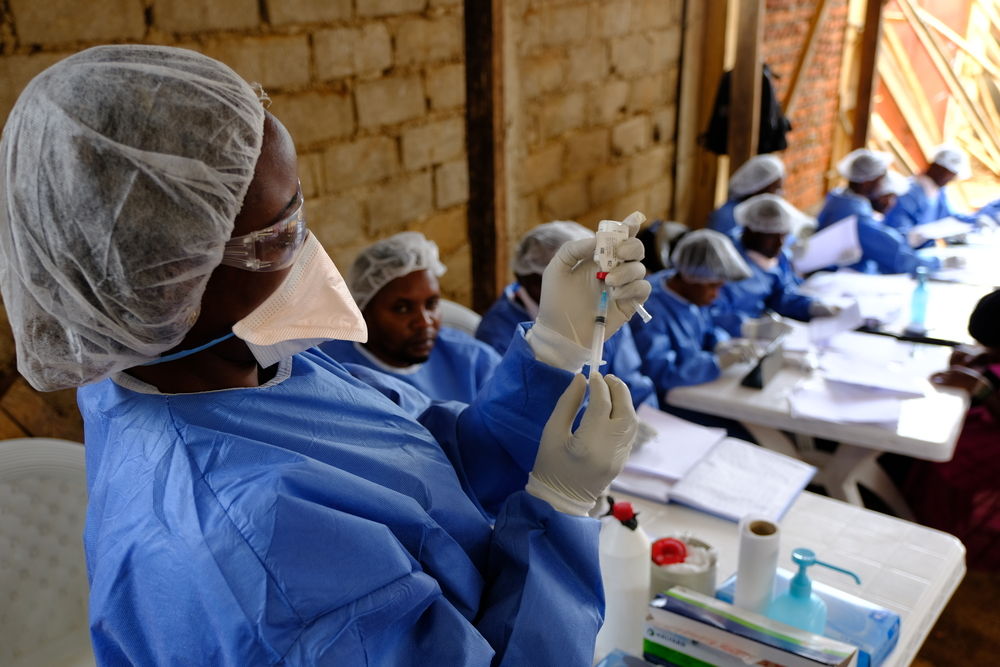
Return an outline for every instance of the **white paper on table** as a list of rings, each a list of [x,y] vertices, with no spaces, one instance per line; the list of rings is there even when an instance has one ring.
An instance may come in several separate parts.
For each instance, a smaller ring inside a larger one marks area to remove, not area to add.
[[[725,438],[681,480],[675,483],[670,493],[671,499],[732,520],[738,520],[747,515],[758,515],[777,522],[816,473],[816,468],[804,462],[737,439]]]
[[[904,372],[891,372],[884,363],[879,364],[873,363],[871,359],[861,358],[848,354],[828,350],[821,357],[820,366],[823,370],[823,376],[827,381],[871,388],[905,397],[917,397],[924,396],[929,388],[928,382],[922,377]]]
[[[625,466],[626,470],[673,480],[680,479],[720,441],[727,435],[725,429],[702,426],[642,404],[637,411],[637,417],[648,424],[657,431],[656,436],[637,449],[633,450]]]
[[[843,423],[873,423],[894,429],[898,422],[903,398],[879,390],[844,384],[826,382],[819,379],[800,384],[789,396],[790,413],[794,417],[803,417]]]
[[[853,331],[863,324],[863,318],[861,314],[860,306],[855,299],[842,306],[840,313],[831,317],[820,317],[811,319],[808,325],[810,342],[824,342],[841,333]]]
[[[972,225],[963,222],[951,216],[939,220],[914,226],[911,230],[911,233],[918,234],[928,240],[951,237],[966,234],[972,230]]]
[[[613,481],[611,485],[612,489],[664,503],[670,501],[670,492],[674,482],[666,480],[660,477],[651,476],[627,470],[623,470]]]
[[[858,237],[857,224],[857,217],[853,215],[834,223],[805,239],[805,251],[792,262],[797,273],[805,274],[831,266],[841,266],[855,263],[861,258],[862,252]]]

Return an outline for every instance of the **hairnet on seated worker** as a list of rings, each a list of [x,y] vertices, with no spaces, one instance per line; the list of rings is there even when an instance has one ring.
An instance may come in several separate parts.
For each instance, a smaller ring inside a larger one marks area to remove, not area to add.
[[[951,144],[942,144],[932,149],[930,163],[939,165],[955,174],[957,179],[968,179],[971,174],[968,157],[964,151]]]
[[[373,244],[361,252],[350,269],[347,282],[352,295],[360,308],[364,309],[371,299],[387,284],[395,279],[420,270],[429,270],[436,276],[441,276],[446,272],[446,268],[439,260],[438,246],[419,232],[402,232]]]
[[[846,155],[838,162],[837,167],[839,173],[850,182],[864,182],[873,180],[885,174],[889,165],[894,161],[890,153],[860,148],[852,151]]]
[[[690,228],[683,223],[676,221],[663,221],[657,227],[655,234],[655,239],[662,265],[667,268],[671,268],[671,263],[670,254],[673,247],[680,237],[689,232]]]
[[[813,219],[801,212],[783,198],[775,194],[764,193],[750,198],[734,206],[734,219],[740,225],[755,232],[785,234],[796,232],[800,229],[811,224],[815,224]]]
[[[563,244],[570,241],[594,237],[593,231],[573,221],[553,221],[538,225],[522,237],[516,249],[510,265],[514,274],[524,276],[536,274],[541,275],[549,262]]]
[[[685,234],[678,242],[671,256],[672,264],[686,281],[698,283],[725,282],[742,280],[751,276],[750,269],[727,235],[707,228],[702,228]]]
[[[1000,290],[995,290],[980,299],[969,318],[968,330],[970,334],[977,342],[986,347],[1000,349],[1000,328],[998,324],[1000,320]]]
[[[870,195],[874,198],[878,198],[890,194],[900,196],[904,194],[909,190],[910,182],[905,176],[894,170],[888,170],[884,179],[882,179]]]
[[[779,157],[769,154],[755,155],[749,159],[733,173],[729,181],[729,191],[731,196],[742,197],[761,191],[766,187],[785,176],[785,166]]]
[[[17,344],[18,370],[40,391],[79,386],[156,357],[180,342],[198,317],[201,299],[210,274],[219,264],[253,174],[263,138],[264,110],[255,90],[226,65],[192,51],[162,46],[121,45],[90,48],[60,61],[35,77],[21,94],[9,116],[0,143],[0,288]]]

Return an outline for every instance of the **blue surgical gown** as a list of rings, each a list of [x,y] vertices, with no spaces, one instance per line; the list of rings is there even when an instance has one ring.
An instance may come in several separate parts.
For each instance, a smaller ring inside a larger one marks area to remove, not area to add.
[[[652,292],[645,307],[654,317],[648,324],[634,319],[631,326],[636,346],[642,359],[642,372],[653,380],[660,394],[661,405],[666,406],[665,394],[673,387],[699,384],[715,380],[720,375],[720,367],[714,349],[717,342],[731,338],[725,331],[716,325],[709,307],[694,306],[666,288],[665,283],[674,271],[668,270],[648,277],[652,285]]]
[[[314,665],[576,665],[589,667],[604,604],[597,554],[598,521],[559,512],[523,491],[544,422],[573,375],[535,362],[522,334],[473,405],[434,402],[405,383],[362,367],[342,365],[314,347],[281,364],[276,378],[264,386],[168,396],[107,380],[79,389],[78,400],[85,422],[89,501],[84,539],[90,585],[89,615],[93,646],[99,664]]]
[[[947,196],[946,189],[942,187],[936,201],[932,203],[923,187],[917,180],[913,179],[907,192],[897,198],[896,203],[886,212],[884,224],[898,231],[905,239],[910,230],[917,225],[933,222],[950,216],[962,221],[970,223],[974,222],[976,215],[958,214],[951,206]]]
[[[862,252],[862,258],[850,268],[866,273],[913,273],[918,266],[922,266],[931,271],[940,268],[940,260],[934,257],[921,257],[910,247],[905,238],[896,231],[875,220],[870,202],[867,198],[844,189],[838,189],[828,193],[825,203],[817,218],[820,230],[851,215],[857,216],[858,236]]]
[[[642,363],[631,332],[628,326],[623,326],[606,341],[603,352],[603,359],[606,363],[601,370],[606,374],[613,374],[623,381],[629,387],[634,407],[638,408],[642,403],[654,407],[659,407],[655,383],[642,372]],[[500,353],[504,353],[519,323],[531,320],[528,312],[519,305],[514,298],[518,286],[513,284],[507,286],[501,296],[488,310],[483,316],[476,332],[476,338],[491,345]]]
[[[725,283],[717,300],[711,307],[716,324],[726,329],[729,334],[737,337],[741,335],[741,325],[744,320],[760,317],[767,309],[784,316],[803,321],[812,319],[808,311],[813,299],[796,291],[801,282],[784,252],[778,254],[778,264],[772,269],[764,269],[751,259],[741,241],[734,241],[734,245],[743,257],[751,272],[751,276],[743,280]]]
[[[358,349],[360,344],[348,341],[331,341],[321,344],[320,348],[330,356],[344,364],[356,364],[387,373],[418,389],[434,400],[453,400],[471,404],[502,358],[493,348],[458,330],[442,327],[427,361],[407,368],[395,369],[374,360],[369,352]]]
[[[737,239],[742,233],[742,228],[736,221],[734,215],[734,210],[739,201],[731,198],[718,208],[712,211],[709,216],[708,227],[714,230],[725,234],[731,238]]]

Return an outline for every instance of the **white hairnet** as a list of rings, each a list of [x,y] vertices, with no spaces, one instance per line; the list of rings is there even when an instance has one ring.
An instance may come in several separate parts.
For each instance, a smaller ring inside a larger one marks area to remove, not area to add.
[[[688,226],[678,221],[663,221],[657,226],[655,234],[656,246],[659,252],[661,261],[664,267],[670,268],[671,264],[670,256],[671,250],[676,240],[691,230]]]
[[[439,260],[438,246],[420,233],[410,231],[400,233],[375,243],[363,250],[355,260],[349,272],[348,285],[352,295],[360,308],[364,309],[371,299],[387,284],[395,279],[420,270],[429,270],[436,276],[441,276],[446,272],[446,268]]]
[[[768,193],[764,193],[750,198],[734,206],[734,217],[736,222],[742,226],[755,232],[786,234],[796,232],[803,227],[814,224],[814,220],[800,211],[780,196]]]
[[[154,358],[179,343],[195,321],[208,277],[219,262],[252,177],[263,139],[264,111],[255,90],[224,64],[189,50],[158,46],[122,45],[90,48],[51,66],[28,84],[9,115],[0,146],[0,287],[16,340],[19,370],[36,389],[45,390],[78,386]]]
[[[968,157],[964,151],[951,144],[943,144],[932,149],[932,157],[930,162],[941,166],[956,174],[956,178],[961,179],[967,179],[971,174]]]
[[[785,176],[785,168],[781,159],[774,155],[764,154],[752,157],[736,170],[732,175],[729,181],[729,191],[731,196],[742,197],[756,193]]]
[[[861,148],[853,150],[842,158],[837,165],[838,172],[850,182],[864,182],[873,180],[885,174],[889,165],[894,161],[890,153]]]
[[[737,281],[750,277],[751,273],[745,261],[737,251],[729,237],[724,234],[711,229],[703,228],[691,232],[683,236],[679,241],[671,256],[672,264],[686,281],[701,283]]]
[[[525,276],[535,274],[541,275],[549,262],[563,244],[570,241],[593,237],[593,231],[573,221],[554,221],[539,225],[528,232],[519,242],[511,263],[512,271],[517,275]]]
[[[872,198],[876,198],[891,194],[898,196],[905,194],[909,190],[910,184],[910,180],[895,170],[889,170],[884,178],[872,192]]]

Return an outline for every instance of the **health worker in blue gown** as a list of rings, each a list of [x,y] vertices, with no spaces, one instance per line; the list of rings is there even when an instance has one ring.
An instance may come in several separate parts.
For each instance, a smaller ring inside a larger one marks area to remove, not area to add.
[[[994,218],[1000,215],[1000,200],[995,200],[974,213],[963,213],[955,210],[949,199],[946,186],[953,181],[968,178],[971,174],[968,158],[964,151],[950,144],[944,144],[933,149],[928,159],[928,167],[911,179],[908,189],[899,196],[894,207],[886,213],[885,224],[899,232],[913,247],[920,247],[927,242],[913,227],[951,217],[969,224],[971,229],[981,226],[992,228],[997,226]]]
[[[784,164],[778,156],[771,154],[754,155],[737,169],[730,178],[728,186],[728,200],[709,215],[708,228],[727,234],[735,239],[739,238],[742,230],[735,217],[735,207],[743,201],[760,194],[782,194],[786,172]]]
[[[751,341],[734,339],[716,323],[710,308],[727,282],[747,279],[750,275],[750,269],[725,234],[706,229],[691,231],[681,238],[671,256],[673,268],[649,277],[653,290],[646,308],[654,317],[649,323],[631,322],[632,332],[643,363],[643,372],[655,382],[663,407],[667,409],[666,394],[674,387],[704,383],[716,379],[722,369],[734,363],[749,359],[754,351]]]
[[[493,373],[501,358],[494,349],[462,331],[442,326],[440,304],[441,295],[438,279],[447,270],[440,261],[438,246],[418,232],[402,232],[365,248],[354,261],[347,277],[348,286],[364,317],[368,333],[367,342],[336,340],[319,345],[322,350],[342,363],[357,364],[392,375],[437,400],[454,400],[470,404]]]
[[[538,301],[540,297],[543,271],[562,245],[571,241],[594,238],[594,232],[573,221],[554,221],[535,226],[519,242],[510,265],[517,281],[507,286],[501,295],[484,314],[476,331],[476,338],[492,346],[501,354],[506,351],[520,323],[534,321],[538,312]],[[651,379],[641,372],[641,361],[629,328],[624,327],[608,338],[604,346],[602,371],[619,377],[628,386],[636,408],[643,404],[658,408],[655,387]]]
[[[307,226],[293,140],[262,103],[264,96],[224,64],[192,51],[161,46],[119,45],[90,48],[54,64],[28,84],[9,115],[0,146],[0,289],[16,342],[20,373],[39,391],[75,387],[84,421],[89,499],[84,539],[90,590],[88,612],[94,655],[100,665],[569,665],[589,667],[603,611],[597,521],[586,516],[625,460],[637,426],[625,384],[612,377],[591,376],[588,407],[576,432],[570,430],[588,384],[578,372],[587,356],[597,295],[592,239],[564,246],[546,272],[536,324],[523,328],[473,405],[436,401],[389,376],[338,362],[314,346],[325,339],[365,341],[366,324],[332,261]],[[609,333],[618,329],[648,295],[639,241],[630,238],[619,247],[624,262],[610,273]]]
[[[862,257],[849,268],[866,273],[913,273],[919,266],[931,271],[941,268],[941,260],[935,257],[921,257],[898,232],[876,219],[871,199],[885,176],[892,159],[889,154],[865,149],[856,149],[841,159],[838,165],[838,172],[848,181],[847,185],[829,192],[817,219],[819,231],[850,216],[856,216],[858,237]]]
[[[743,323],[769,312],[801,321],[809,321],[814,317],[834,316],[841,310],[838,306],[827,304],[797,292],[801,281],[783,249],[788,235],[794,231],[815,225],[814,221],[778,195],[760,194],[740,203],[734,211],[742,233],[733,243],[749,268],[750,276],[742,280],[728,282],[722,287],[720,296],[712,307],[716,322],[734,336],[741,336]]]

